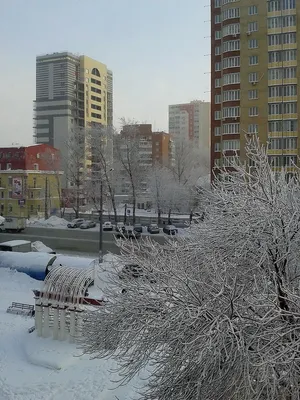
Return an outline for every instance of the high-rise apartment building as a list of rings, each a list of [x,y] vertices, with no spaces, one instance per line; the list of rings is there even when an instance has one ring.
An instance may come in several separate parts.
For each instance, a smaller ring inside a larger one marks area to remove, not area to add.
[[[179,141],[193,141],[193,144],[205,152],[209,152],[210,144],[210,103],[208,102],[196,100],[186,104],[169,105],[169,133],[173,136],[175,143]]]
[[[113,78],[112,73],[105,64],[83,55],[78,56],[68,52],[63,52],[43,55],[36,58],[36,98],[34,108],[35,130],[34,135],[36,143],[46,143],[60,149],[64,165],[67,158],[67,143],[69,130],[79,127],[88,127],[95,124],[112,125],[113,121]]]
[[[297,47],[300,43],[300,2],[295,0],[211,0],[211,169],[230,165],[234,156],[245,158],[245,143],[247,135],[258,134],[262,143],[268,142],[269,159],[275,169],[285,165],[291,172],[299,154],[298,125],[298,113],[299,95],[297,86],[300,76],[300,71],[297,65]]]

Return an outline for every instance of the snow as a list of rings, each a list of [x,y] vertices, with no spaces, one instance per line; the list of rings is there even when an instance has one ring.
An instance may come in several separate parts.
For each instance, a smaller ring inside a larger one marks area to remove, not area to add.
[[[0,217],[0,224],[4,223],[5,222],[5,218],[1,216]]]
[[[32,219],[27,222],[28,227],[29,226],[44,227],[50,228],[49,227],[61,228],[59,227],[66,228],[69,222],[66,220],[62,218],[55,216],[51,216],[50,218],[46,219],[43,218],[39,219]]]
[[[12,241],[2,242],[0,244],[3,245],[15,247],[13,246],[19,246],[24,244],[28,244],[32,242],[25,240],[10,240]]]
[[[40,283],[23,274],[5,269],[0,269],[0,396],[0,400],[117,400],[133,400],[139,398],[135,390],[144,385],[145,372],[143,376],[134,378],[129,384],[119,387],[116,382],[120,377],[111,371],[118,367],[113,360],[91,360],[86,356],[81,354],[75,346],[66,342],[62,342],[37,337],[35,332],[28,334],[28,329],[34,325],[34,319],[6,313],[6,309],[13,301],[34,304],[32,289],[40,289]]]
[[[40,252],[49,253],[54,251],[49,247],[47,246],[42,242],[40,241],[34,241],[36,242],[32,242],[31,245],[32,251],[36,252]]]

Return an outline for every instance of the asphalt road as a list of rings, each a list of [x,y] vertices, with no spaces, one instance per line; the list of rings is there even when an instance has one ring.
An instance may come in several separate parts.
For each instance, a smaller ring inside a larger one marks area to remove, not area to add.
[[[99,231],[94,231],[75,229],[61,229],[49,228],[27,227],[25,231],[17,234],[13,233],[0,233],[0,242],[3,242],[11,240],[20,239],[32,241],[40,241],[51,248],[56,251],[69,251],[81,253],[97,253],[99,249]],[[110,252],[118,254],[119,250],[116,244],[114,236],[114,232],[103,232],[103,249],[104,253]],[[162,244],[166,241],[164,235],[151,235],[152,239]]]

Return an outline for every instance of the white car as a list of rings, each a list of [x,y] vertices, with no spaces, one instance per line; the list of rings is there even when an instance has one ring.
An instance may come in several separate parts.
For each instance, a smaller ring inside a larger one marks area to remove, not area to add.
[[[106,221],[105,223],[104,221],[103,227],[103,231],[111,231],[113,230],[113,226],[111,222],[110,221]]]

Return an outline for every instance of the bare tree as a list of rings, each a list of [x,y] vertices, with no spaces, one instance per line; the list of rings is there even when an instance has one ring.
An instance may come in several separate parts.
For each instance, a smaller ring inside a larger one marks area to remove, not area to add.
[[[107,278],[106,305],[87,315],[81,343],[85,352],[96,357],[113,357],[118,361],[124,381],[128,381],[144,368],[149,368],[149,377],[142,392],[142,398],[146,400],[210,400],[217,399],[230,400],[299,400],[300,338],[300,281],[299,258],[300,234],[300,188],[298,176],[287,179],[286,170],[275,173],[268,161],[267,150],[254,140],[248,143],[246,150],[253,167],[234,161],[231,172],[225,170],[216,179],[213,189],[207,192],[205,207],[206,217],[203,222],[193,225],[190,234],[162,245],[148,240],[134,244],[124,241],[120,243],[122,255]],[[119,279],[119,266],[127,263],[139,265],[141,273],[138,278]]]
[[[84,128],[77,127],[70,132],[67,143],[67,155],[65,176],[66,176],[66,192],[65,196],[67,197],[69,202],[75,213],[75,217],[78,218],[81,205],[83,204],[85,197],[85,184],[87,177],[86,143],[86,132]]]
[[[114,153],[115,164],[119,165],[121,178],[125,185],[128,181],[132,207],[132,212],[133,224],[135,223],[135,219],[137,200],[138,193],[140,192],[143,181],[146,181],[146,170],[145,163],[149,160],[143,160],[140,150],[141,140],[137,123],[133,121],[127,121],[123,118],[121,121],[123,129],[120,135],[115,136]],[[151,151],[151,167],[152,165],[152,149]]]

